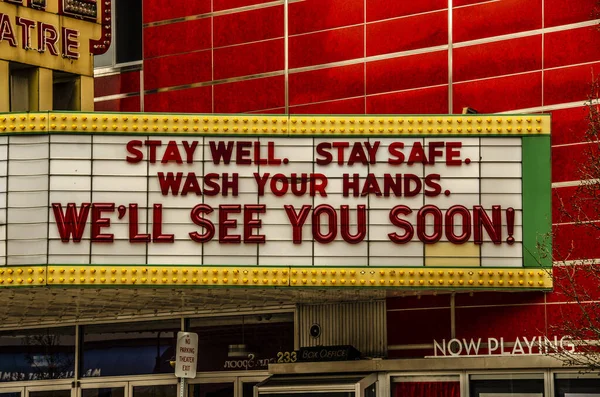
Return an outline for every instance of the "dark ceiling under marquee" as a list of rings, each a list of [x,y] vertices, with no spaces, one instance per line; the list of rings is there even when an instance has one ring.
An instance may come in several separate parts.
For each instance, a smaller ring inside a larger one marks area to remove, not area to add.
[[[138,319],[147,318],[163,318],[171,316],[185,315],[189,316],[233,313],[252,310],[278,310],[292,307],[296,303],[321,303],[341,301],[363,301],[383,299],[387,296],[385,290],[328,290],[322,289],[307,290],[271,289],[255,290],[228,289],[168,288],[157,289],[143,288],[105,289],[83,288],[68,288],[62,289],[41,287],[39,288],[17,288],[0,290],[0,329],[10,329],[43,325],[113,321],[134,316]]]

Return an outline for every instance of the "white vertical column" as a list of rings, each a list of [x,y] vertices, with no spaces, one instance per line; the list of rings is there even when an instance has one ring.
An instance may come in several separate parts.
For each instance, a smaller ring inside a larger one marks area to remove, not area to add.
[[[7,186],[8,154],[8,136],[0,137],[0,265],[6,265],[6,248],[7,244],[6,239],[7,205]]]
[[[50,140],[50,179],[49,208],[54,203],[61,205],[63,214],[67,214],[67,207],[69,203],[75,204],[78,214],[81,214],[82,203],[91,203],[91,167],[92,137],[77,135],[51,135]],[[90,264],[90,216],[88,212],[85,229],[80,242],[74,242],[71,237],[70,242],[62,242],[53,210],[50,208],[49,226],[49,236],[48,263],[53,264]]]
[[[47,262],[47,250],[48,246],[47,237],[47,226],[49,211],[48,205],[49,171],[49,135],[40,136],[8,136],[8,170],[7,229],[7,265],[22,265],[42,264]]]

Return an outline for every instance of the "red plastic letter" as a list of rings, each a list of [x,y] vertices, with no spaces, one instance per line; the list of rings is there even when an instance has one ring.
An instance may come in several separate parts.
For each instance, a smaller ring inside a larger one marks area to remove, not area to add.
[[[174,243],[174,234],[162,234],[162,204],[154,204],[153,209],[153,243]]]
[[[337,234],[337,214],[335,210],[331,205],[323,204],[316,207],[313,212],[312,219],[312,223],[313,237],[317,242],[325,244],[330,242],[334,240]],[[324,214],[328,217],[328,233],[325,234],[321,232],[321,215]]]
[[[150,242],[151,240],[150,234],[139,234],[138,215],[138,204],[129,204],[129,241],[133,243],[134,242]]]
[[[244,243],[265,243],[265,235],[259,235],[261,234],[252,235],[253,229],[260,229],[262,225],[262,221],[253,217],[254,214],[260,214],[266,212],[266,205],[262,204],[258,205],[244,205]]]
[[[442,235],[442,214],[438,207],[431,205],[427,205],[422,207],[419,211],[417,215],[417,235],[420,241],[426,244],[432,244],[437,242],[441,239]],[[426,222],[427,215],[433,215],[433,228],[434,230],[433,234],[429,235],[426,234],[426,229],[427,225]]]
[[[340,232],[343,239],[347,242],[351,244],[355,244],[359,243],[365,239],[367,232],[367,210],[365,205],[357,205],[357,233],[353,235],[350,232],[350,211],[348,205],[341,205],[341,223]]]
[[[115,207],[115,203],[96,203],[92,204],[91,235],[91,242],[114,242],[114,234],[102,234],[100,230],[104,227],[110,227],[110,218],[102,218],[102,212],[107,211],[114,212]]]
[[[237,220],[233,219],[228,219],[228,214],[233,213],[241,213],[241,205],[219,205],[219,243],[241,243],[241,235],[227,235],[228,229],[237,228]]]
[[[470,237],[471,233],[471,216],[469,210],[465,207],[461,205],[454,205],[446,212],[445,217],[445,232],[447,239],[451,242],[455,244],[462,244],[468,241]],[[455,224],[454,223],[454,216],[458,214],[462,217],[462,234],[458,235],[454,233]]]
[[[82,203],[80,211],[78,215],[75,203],[69,203],[67,206],[66,215],[62,212],[62,207],[60,203],[53,203],[52,205],[58,231],[62,242],[69,242],[71,236],[73,236],[73,242],[80,242],[84,231],[91,203]]]
[[[202,227],[207,231],[203,234],[199,234],[198,232],[193,232],[189,233],[190,238],[194,241],[200,243],[204,243],[210,241],[214,237],[215,233],[215,227],[213,223],[209,220],[202,217],[202,214],[209,214],[213,212],[213,208],[206,204],[197,204],[192,210],[190,216],[194,224]]]
[[[392,224],[403,229],[406,232],[402,235],[398,235],[397,233],[389,233],[388,236],[391,241],[397,244],[402,244],[407,243],[413,239],[414,233],[414,229],[412,225],[409,221],[400,218],[400,214],[405,216],[411,214],[412,210],[408,206],[404,205],[398,205],[391,210],[389,214],[389,218]]]
[[[293,231],[293,244],[302,244],[302,228],[309,214],[311,207],[310,205],[303,205],[299,213],[297,215],[294,208],[292,205],[285,205],[284,208],[289,219],[291,223]]]

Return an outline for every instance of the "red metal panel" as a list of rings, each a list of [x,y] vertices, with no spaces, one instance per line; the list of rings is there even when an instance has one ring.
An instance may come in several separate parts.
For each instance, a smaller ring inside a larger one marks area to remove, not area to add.
[[[433,295],[411,296],[392,298],[387,299],[386,304],[386,310],[401,309],[436,308],[450,308],[450,295],[444,294],[439,295]]]
[[[304,104],[330,100],[364,95],[364,64],[358,64],[290,74],[289,77],[289,101],[290,105]]]
[[[542,72],[534,72],[517,75],[455,84],[453,88],[454,102],[454,113],[460,113],[463,107],[470,107],[482,113],[490,113],[541,106],[541,84]]]
[[[597,202],[600,195],[600,187],[596,186],[569,186],[565,187],[554,188],[552,200],[553,208],[553,216],[552,220],[554,224],[563,223],[583,222],[600,220],[600,207]]]
[[[557,182],[579,180],[583,178],[588,179],[580,172],[582,171],[581,164],[598,158],[598,147],[594,144],[583,143],[566,146],[552,147],[552,181]]]
[[[245,76],[274,71],[283,70],[284,66],[284,39],[275,39],[273,40],[221,48],[214,50],[214,79],[216,80],[240,76]]]
[[[512,39],[464,47],[454,48],[453,53],[453,78],[455,82],[523,72],[542,69],[542,35],[528,37]]]
[[[286,114],[285,109],[285,107],[280,107],[282,108],[268,109],[267,110],[263,109],[255,110],[247,112],[245,113],[256,114],[268,114],[266,115],[275,114]]]
[[[157,26],[147,27],[143,29],[144,41],[144,58],[148,58],[181,53],[210,48],[211,44],[211,18],[203,18],[197,20],[187,21]]]
[[[544,303],[545,297],[543,292],[513,292],[509,293],[501,292],[476,292],[472,294],[464,293],[459,293],[455,295],[455,303],[456,307],[490,306],[499,306],[519,304],[531,304]]]
[[[548,70],[544,74],[544,104],[547,105],[572,102],[579,102],[584,103],[592,94],[592,81],[594,77],[600,70],[600,61],[598,63]]]
[[[338,100],[313,104],[290,107],[289,112],[291,114],[364,114],[365,110],[365,97],[360,97],[356,98]]]
[[[364,21],[364,0],[306,0],[298,2],[289,3],[288,27],[290,35],[305,33],[363,23]]]
[[[371,62],[367,63],[367,94],[371,94],[422,87],[444,84],[448,84],[448,54],[446,50],[437,52],[420,54]]]
[[[144,98],[144,103],[145,111],[150,112],[173,112],[210,113],[212,106],[212,94],[210,86],[179,90],[162,92],[151,94],[146,94]]]
[[[410,50],[448,44],[448,29],[447,10],[425,14],[374,23],[367,25],[367,55],[371,56],[383,54]]]
[[[367,97],[367,113],[372,114],[444,114],[448,113],[448,86],[439,87],[425,88],[386,94],[380,94]]]
[[[367,0],[367,22],[385,19],[404,16],[421,13],[434,11],[448,8],[448,0],[434,0],[412,1],[400,1],[378,0]]]
[[[585,136],[588,126],[588,119],[589,113],[586,106],[567,109],[551,111],[552,133],[551,137],[553,146],[554,145],[582,142],[586,140]]]
[[[95,102],[94,106],[94,110],[98,112],[140,112],[140,96],[134,96],[132,97],[123,98],[107,101]]]
[[[598,3],[596,0],[579,0],[575,1],[555,0],[544,0],[544,19],[545,27],[549,27],[581,22],[597,18],[596,15]]]
[[[117,94],[139,92],[140,88],[140,72],[138,71],[122,73],[106,76],[102,76],[94,78],[94,93],[95,97],[100,97]]]
[[[216,113],[234,113],[282,107],[285,105],[285,97],[284,76],[277,76],[265,78],[255,79],[229,83],[216,85],[214,87],[214,108]]]
[[[582,259],[600,258],[600,244],[597,243],[600,239],[600,231],[598,225],[594,225],[596,226],[567,224],[568,225],[557,225],[553,226],[553,240],[554,260],[559,262],[564,260],[575,261]]]
[[[551,335],[560,337],[565,335],[573,337],[577,340],[584,339],[595,340],[598,336],[596,332],[591,330],[597,326],[597,304],[591,305],[588,303],[574,304],[555,304],[547,305],[547,318],[549,331]],[[568,330],[577,328],[578,332],[574,335]],[[594,316],[591,321],[585,317],[589,315]],[[582,309],[586,310],[585,313]]]
[[[480,3],[484,3],[489,1],[491,0],[453,0],[452,5],[453,3],[453,7],[460,7],[470,5],[475,5]]]
[[[148,59],[144,61],[144,86],[146,90],[183,85],[187,84],[210,81],[211,79],[211,51],[202,51],[164,57],[154,58]]]
[[[483,338],[482,343],[487,343],[487,338],[504,338],[504,342],[514,342],[516,338],[539,336],[545,335],[545,308],[543,304],[534,304],[530,305],[507,306],[505,305],[495,306],[471,307],[456,307],[456,338],[460,339]]]
[[[570,65],[600,60],[600,47],[598,44],[600,41],[600,32],[596,26],[587,27],[562,31],[547,33],[544,38],[544,44],[545,48],[544,57],[544,66],[547,68]]]
[[[217,47],[282,37],[284,36],[284,11],[283,6],[273,6],[265,8],[230,14],[214,17],[214,46]]]
[[[364,51],[364,26],[359,26],[342,28],[297,36],[293,36],[289,38],[289,64],[290,68],[296,68],[314,65],[318,65],[363,57]]]
[[[454,43],[484,38],[537,29],[542,27],[542,0],[503,0],[501,1],[487,2],[482,4],[454,9],[453,20],[453,39]]]
[[[194,15],[209,13],[211,10],[211,0],[152,0],[143,2],[143,13],[144,23],[167,20]]]
[[[434,340],[451,339],[451,318],[450,308],[444,309],[414,310],[387,313],[387,327],[388,345],[416,344],[421,343],[432,343]]]
[[[266,3],[273,1],[274,0],[213,0],[214,11],[219,11],[228,9],[232,9],[242,7],[259,4]]]
[[[567,266],[555,266],[553,270],[554,282],[554,289],[553,293],[547,295],[547,302],[573,302],[574,295],[578,295],[583,300],[600,300],[600,289],[598,283],[598,269],[597,265],[593,266],[585,265],[580,263]]]

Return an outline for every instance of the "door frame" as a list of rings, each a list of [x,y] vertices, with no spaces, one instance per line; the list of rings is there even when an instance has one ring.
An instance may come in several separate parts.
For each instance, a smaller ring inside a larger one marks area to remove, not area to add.
[[[30,397],[30,393],[33,392],[53,391],[68,390],[71,397],[76,397],[76,388],[72,387],[71,383],[61,383],[63,384],[49,385],[33,385],[25,387],[25,393],[22,397]]]
[[[241,376],[237,378],[237,389],[240,392],[233,397],[244,397],[243,394],[243,384],[246,383],[257,383],[257,384],[267,379],[270,376],[267,374],[263,375],[261,375]],[[253,397],[255,395],[254,391],[253,393]]]
[[[23,386],[16,386],[18,387],[6,385],[8,386],[5,387],[0,385],[0,394],[7,393],[20,393],[21,397],[25,397],[25,387]]]
[[[133,388],[139,386],[155,386],[172,385],[179,386],[179,378],[172,377],[174,379],[155,380],[151,380],[129,381],[128,384],[128,397],[134,397]],[[177,387],[177,397],[179,392]]]
[[[77,397],[82,397],[82,390],[89,389],[115,388],[122,387],[124,390],[124,397],[129,397],[129,382],[125,381],[104,382],[100,381],[92,382],[81,383],[77,389]]]

